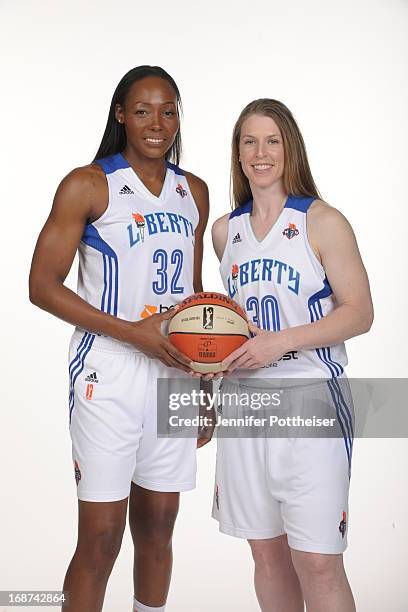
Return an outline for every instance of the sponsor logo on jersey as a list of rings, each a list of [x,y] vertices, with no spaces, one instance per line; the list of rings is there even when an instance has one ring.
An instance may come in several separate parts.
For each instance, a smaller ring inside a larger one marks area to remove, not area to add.
[[[339,530],[343,538],[345,537],[346,529],[347,529],[346,512],[343,511],[342,515],[342,519],[339,525]]]
[[[120,195],[129,195],[134,194],[134,192],[129,186],[125,185],[124,185],[119,192]]]
[[[74,473],[77,487],[81,479],[81,472],[77,461],[75,459],[74,464]]]
[[[152,315],[156,314],[158,310],[158,307],[153,305],[146,304],[143,310],[140,314],[140,317],[143,319],[147,318]]]
[[[297,295],[299,294],[301,276],[299,272],[291,266],[282,261],[266,258],[260,258],[244,262],[239,265],[233,263],[231,274],[227,279],[229,297],[233,298],[238,291],[238,287],[242,287],[250,283],[261,282],[270,282],[276,285],[286,285],[287,289]]]
[[[298,355],[298,351],[290,351],[286,353],[276,362],[274,362],[263,367],[266,367],[264,368],[273,367],[278,367],[280,361],[284,361],[295,360],[299,359]]]
[[[91,400],[93,396],[93,392],[94,386],[92,383],[88,383],[86,389],[86,398],[87,400]]]
[[[285,230],[281,233],[285,236],[290,240],[291,239],[294,237],[299,235],[299,231],[294,223],[289,223],[288,227],[284,229]]]
[[[142,214],[136,213],[132,213],[132,216],[134,220],[139,231],[140,240],[144,243],[144,236],[146,221],[145,223],[145,219]]]
[[[203,308],[203,328],[207,330],[212,330],[213,328],[213,322],[214,308],[211,306],[207,306]]]
[[[99,382],[97,376],[96,372],[93,372],[85,377],[85,381],[94,383],[98,383]]]
[[[145,306],[143,310],[140,314],[140,318],[145,319],[155,314],[160,314],[174,308],[175,306],[176,305],[172,305],[166,306],[168,305],[161,304],[158,306],[147,304],[145,304]]]
[[[185,189],[181,183],[178,183],[177,187],[176,188],[176,192],[183,198],[187,196],[188,194],[188,193]]]
[[[242,242],[242,240],[240,236],[240,233],[239,232],[233,237],[232,244],[236,244],[237,243]]]
[[[168,212],[160,211],[161,212],[147,213],[143,215],[137,212],[131,213],[134,221],[127,226],[129,241],[130,248],[145,241],[145,237],[157,234],[171,233],[176,234],[189,239],[194,239],[194,229],[193,225],[189,219],[180,214]],[[138,231],[135,231],[134,223],[136,226]]]

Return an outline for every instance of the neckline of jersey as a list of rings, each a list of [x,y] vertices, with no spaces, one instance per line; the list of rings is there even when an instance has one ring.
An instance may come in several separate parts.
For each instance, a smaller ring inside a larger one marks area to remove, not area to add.
[[[170,173],[170,169],[166,161],[166,173],[163,182],[162,188],[159,196],[157,196],[151,192],[143,182],[135,171],[131,166],[128,161],[120,151],[118,155],[123,162],[125,169],[129,168],[131,171],[136,183],[152,201],[158,204],[162,203],[165,197],[167,184],[169,179]],[[133,187],[137,188],[135,184]]]
[[[248,210],[247,223],[249,231],[248,231],[250,238],[257,247],[258,248],[262,248],[270,242],[272,236],[276,233],[276,229],[282,217],[285,210],[290,207],[289,205],[294,197],[290,193],[286,199],[285,203],[281,211],[273,224],[264,237],[261,241],[258,240],[253,229],[250,218],[251,218],[253,209],[253,199],[249,200],[245,206],[248,206]]]

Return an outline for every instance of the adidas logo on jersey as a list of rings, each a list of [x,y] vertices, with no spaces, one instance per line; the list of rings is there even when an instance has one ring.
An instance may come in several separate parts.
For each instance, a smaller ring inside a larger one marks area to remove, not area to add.
[[[233,237],[232,244],[235,244],[239,242],[242,242],[242,240],[239,233],[238,233]]]
[[[128,195],[134,194],[134,192],[131,188],[126,185],[125,184],[119,192],[120,196],[121,195],[125,194]]]
[[[88,382],[98,383],[99,382],[97,376],[96,372],[94,372],[86,376],[85,381]]]

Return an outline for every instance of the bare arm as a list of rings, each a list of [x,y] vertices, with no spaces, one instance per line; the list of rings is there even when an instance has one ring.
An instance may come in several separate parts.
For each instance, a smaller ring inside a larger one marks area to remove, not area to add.
[[[68,322],[97,333],[102,333],[121,340],[126,336],[127,322],[106,314],[90,305],[63,284],[72,265],[87,219],[100,215],[94,213],[99,205],[106,209],[108,197],[107,185],[103,174],[93,167],[84,167],[72,171],[61,183],[56,193],[50,214],[39,236],[33,257],[29,281],[30,299],[35,305]]]
[[[228,223],[230,212],[215,221],[212,227],[212,238],[214,250],[220,262],[221,261],[225,250],[228,234]]]
[[[246,368],[257,368],[278,359],[288,351],[312,349],[324,346],[332,346],[352,337],[365,333],[370,329],[373,319],[373,309],[367,274],[361,259],[354,233],[349,223],[340,212],[323,203],[316,202],[308,214],[308,234],[310,243],[317,256],[321,261],[336,300],[336,307],[328,315],[313,323],[298,326],[277,332],[268,332],[249,326],[255,336],[227,358],[223,364],[225,369]]]
[[[186,173],[186,177],[188,181],[193,197],[199,212],[199,221],[195,231],[194,262],[194,276],[193,281],[194,291],[197,292],[203,291],[202,278],[203,241],[204,233],[207,225],[209,213],[209,197],[208,188],[205,182],[191,173]]]
[[[368,278],[358,247],[354,233],[348,221],[339,211],[324,204],[316,204],[308,214],[308,230],[309,240],[321,261],[336,300],[336,306],[332,312],[315,323],[295,327],[287,331],[292,350],[310,349],[322,346],[330,346],[367,332],[371,327],[373,320],[373,308]]]
[[[62,182],[58,188],[50,214],[40,234],[33,257],[29,281],[30,293],[30,300],[39,307],[68,322],[93,332],[103,334],[134,345],[150,357],[158,358],[169,366],[178,367],[187,371],[190,360],[179,352],[161,333],[160,329],[162,321],[170,317],[172,312],[156,315],[139,322],[129,322],[102,312],[89,304],[63,284],[72,265],[87,220],[98,218],[106,209],[108,198],[108,189],[104,174],[98,167],[88,166],[72,171]]]

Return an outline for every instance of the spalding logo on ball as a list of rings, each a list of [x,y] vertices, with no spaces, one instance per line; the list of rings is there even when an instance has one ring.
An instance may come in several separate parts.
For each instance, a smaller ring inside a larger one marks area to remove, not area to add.
[[[222,294],[214,292],[201,292],[188,297],[181,303],[179,308],[170,320],[168,332],[169,340],[182,352],[192,360],[194,370],[201,373],[218,372],[222,370],[221,364],[224,359],[243,344],[250,336],[245,314],[241,307],[228,297]]]

